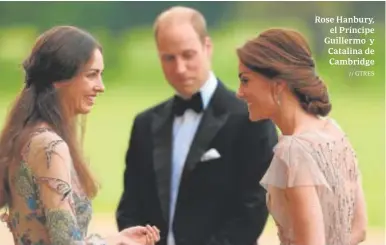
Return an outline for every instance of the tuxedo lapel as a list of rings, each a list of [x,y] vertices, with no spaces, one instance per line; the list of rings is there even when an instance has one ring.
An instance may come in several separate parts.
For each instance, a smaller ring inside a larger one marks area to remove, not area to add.
[[[153,164],[156,177],[156,186],[160,202],[163,215],[166,222],[169,223],[169,212],[172,163],[172,141],[173,119],[172,110],[173,100],[168,100],[163,108],[153,114],[152,127],[152,131],[154,143],[153,152]],[[181,182],[184,180],[188,173],[192,171],[195,167],[213,139],[225,123],[229,115],[225,105],[227,104],[226,98],[227,92],[223,85],[219,82],[211,101],[204,113],[202,119],[195,135],[185,162],[184,170],[182,175]]]
[[[165,105],[160,111],[154,113],[152,123],[152,132],[154,141],[153,154],[153,164],[156,177],[156,187],[158,192],[158,196],[161,204],[161,208],[166,222],[169,222],[169,212],[170,194],[171,172],[172,137],[173,117],[171,116],[172,110],[172,100],[169,100]]]
[[[184,179],[188,173],[194,169],[196,165],[200,162],[201,157],[208,149],[209,145],[218,132],[226,122],[229,115],[229,112],[225,109],[223,100],[225,95],[226,91],[222,84],[219,82],[218,86],[208,107],[205,111],[202,119],[198,128],[195,136],[186,159],[183,175]]]

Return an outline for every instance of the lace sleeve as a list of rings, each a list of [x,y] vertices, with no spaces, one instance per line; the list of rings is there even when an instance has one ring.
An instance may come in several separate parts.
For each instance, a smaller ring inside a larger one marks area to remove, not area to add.
[[[276,147],[274,156],[269,168],[260,183],[266,188],[270,185],[281,189],[299,186],[323,186],[329,189],[330,188],[318,164],[318,159],[314,152],[301,141],[293,137],[285,139]]]
[[[44,133],[44,135],[33,141],[30,146],[31,153],[28,161],[35,177],[35,181],[37,185],[39,196],[39,201],[44,209],[45,225],[48,231],[48,234],[52,244],[59,245],[99,245],[106,244],[104,240],[98,235],[92,235],[88,237],[84,237],[82,231],[78,225],[73,208],[71,195],[72,191],[70,171],[72,163],[68,147],[65,142],[56,135],[51,133]]]

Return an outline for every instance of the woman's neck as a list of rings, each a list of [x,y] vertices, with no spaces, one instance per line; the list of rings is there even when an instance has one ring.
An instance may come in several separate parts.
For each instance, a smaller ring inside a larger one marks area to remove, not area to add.
[[[286,108],[281,108],[277,114],[273,119],[274,123],[278,126],[280,130],[283,135],[292,135],[300,133],[307,131],[311,129],[322,128],[322,123],[321,119],[314,115],[312,115],[306,112],[298,105],[291,105]]]

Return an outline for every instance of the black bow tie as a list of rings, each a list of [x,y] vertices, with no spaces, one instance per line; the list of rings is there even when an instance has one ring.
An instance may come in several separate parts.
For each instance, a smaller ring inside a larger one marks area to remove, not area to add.
[[[185,100],[182,98],[178,96],[175,96],[174,98],[173,107],[173,111],[174,115],[179,116],[183,115],[186,109],[191,109],[198,113],[202,111],[203,110],[203,106],[202,102],[201,93],[198,92],[191,97],[191,99]]]

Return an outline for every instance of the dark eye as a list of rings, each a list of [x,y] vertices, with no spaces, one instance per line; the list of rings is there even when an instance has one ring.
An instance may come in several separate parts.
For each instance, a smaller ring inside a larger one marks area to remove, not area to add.
[[[243,77],[242,78],[241,76],[240,81],[242,84],[247,84],[248,80],[247,78]]]
[[[188,52],[184,52],[183,55],[184,59],[188,60],[193,58],[194,57],[196,53],[193,51],[186,51]]]
[[[87,74],[87,77],[92,78],[96,76],[97,74],[98,73],[95,72]]]
[[[169,62],[174,60],[174,56],[172,55],[163,55],[162,58],[163,60]]]

